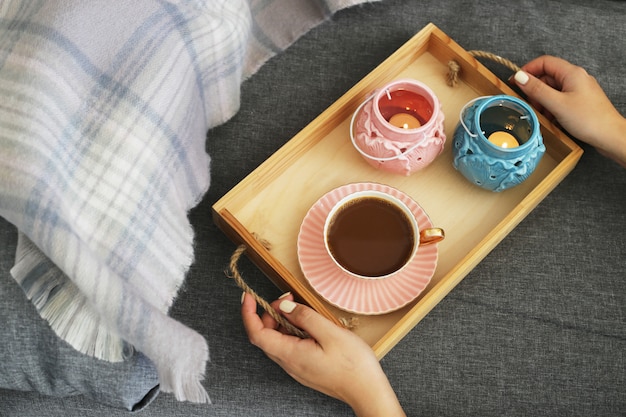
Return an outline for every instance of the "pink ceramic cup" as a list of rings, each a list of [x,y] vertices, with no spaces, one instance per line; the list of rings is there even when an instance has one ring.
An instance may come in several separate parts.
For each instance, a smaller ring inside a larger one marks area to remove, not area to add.
[[[353,145],[366,161],[376,168],[397,174],[408,175],[429,165],[443,150],[446,138],[443,125],[444,117],[439,100],[430,88],[417,80],[409,79],[400,79],[387,84],[374,92],[355,112],[351,121],[350,132]]]

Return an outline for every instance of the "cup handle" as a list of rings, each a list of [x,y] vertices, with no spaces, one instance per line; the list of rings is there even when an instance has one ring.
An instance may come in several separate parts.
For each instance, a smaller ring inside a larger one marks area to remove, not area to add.
[[[420,231],[420,246],[424,246],[442,241],[445,237],[445,231],[441,228],[427,228],[429,229],[424,229]]]

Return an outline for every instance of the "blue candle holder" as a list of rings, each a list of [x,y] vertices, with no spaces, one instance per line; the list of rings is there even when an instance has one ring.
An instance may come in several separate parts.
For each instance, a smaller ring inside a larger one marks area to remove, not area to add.
[[[536,168],[545,151],[539,122],[535,113],[527,103],[515,97],[506,95],[498,95],[478,98],[467,103],[461,111],[460,120],[453,137],[453,166],[471,182],[490,191],[499,192],[515,186],[526,180]],[[496,138],[505,138],[504,143],[499,142]]]

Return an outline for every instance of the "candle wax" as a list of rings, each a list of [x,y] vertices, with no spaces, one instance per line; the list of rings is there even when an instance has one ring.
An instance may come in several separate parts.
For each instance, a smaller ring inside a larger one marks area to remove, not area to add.
[[[489,135],[488,140],[492,143],[503,148],[513,148],[519,146],[518,142],[513,135],[507,132],[501,131],[497,131]]]
[[[413,129],[418,128],[422,125],[417,118],[407,113],[396,113],[389,119],[389,123],[397,127],[405,129]]]

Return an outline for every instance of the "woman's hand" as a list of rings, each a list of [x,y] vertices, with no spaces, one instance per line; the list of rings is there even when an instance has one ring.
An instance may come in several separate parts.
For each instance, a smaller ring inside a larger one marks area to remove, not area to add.
[[[588,74],[585,69],[553,56],[541,56],[524,65],[521,71],[515,74],[514,81],[527,96],[532,105],[550,119],[554,119],[573,136],[595,147],[600,152],[626,167],[626,120],[614,107],[595,78]]]
[[[372,349],[360,338],[348,330],[337,326],[307,306],[293,302],[293,298],[289,293],[271,305],[297,327],[307,332],[312,338],[302,339],[285,333],[275,320],[266,313],[259,317],[255,300],[250,294],[245,294],[242,300],[242,318],[251,343],[260,348],[274,361],[296,380],[306,386],[343,401],[350,405],[359,417],[370,416],[405,416],[395,394]]]

